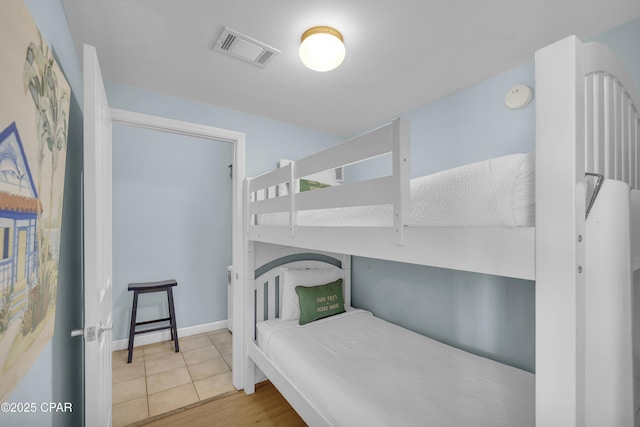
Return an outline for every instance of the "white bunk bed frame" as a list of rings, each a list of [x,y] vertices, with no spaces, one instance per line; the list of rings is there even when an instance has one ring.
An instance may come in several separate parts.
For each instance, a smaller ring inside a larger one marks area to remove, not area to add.
[[[607,48],[593,43],[584,44],[573,35],[540,50],[535,55],[536,91],[536,228],[462,227],[406,227],[409,199],[409,130],[406,121],[396,120],[389,125],[348,141],[269,173],[247,180],[245,184],[247,237],[243,297],[243,350],[245,392],[254,392],[254,362],[311,425],[325,425],[324,417],[295,389],[295,381],[283,377],[254,343],[255,318],[254,313],[255,268],[265,264],[269,257],[254,253],[257,242],[318,251],[353,255],[536,280],[536,425],[541,426],[575,426],[592,425],[589,407],[593,399],[584,385],[592,380],[587,372],[590,361],[586,355],[585,328],[593,314],[587,312],[587,275],[601,262],[587,254],[587,197],[586,172],[597,173],[626,185],[614,210],[625,213],[637,208],[640,183],[640,137],[639,100],[629,76]],[[296,215],[300,210],[392,203],[394,215],[394,227],[314,227],[296,225]],[[391,152],[394,172],[388,177],[301,193],[295,188],[298,178]],[[640,269],[640,251],[630,252],[638,246],[638,221],[632,212],[620,235],[630,236],[631,242],[616,243],[630,268],[621,275],[630,292],[633,271]],[[255,215],[287,211],[291,220],[288,226],[264,226],[255,223]],[[292,190],[288,195],[260,200],[259,193],[271,195],[273,187],[289,183]],[[633,389],[622,405],[633,414]],[[279,249],[270,260],[278,258]],[[626,375],[633,368],[625,366]],[[268,317],[278,317],[273,311]]]

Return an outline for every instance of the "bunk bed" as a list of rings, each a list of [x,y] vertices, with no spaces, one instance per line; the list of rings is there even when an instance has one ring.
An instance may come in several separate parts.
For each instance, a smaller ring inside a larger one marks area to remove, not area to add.
[[[284,368],[289,362],[276,362],[260,341],[265,326],[281,316],[280,278],[295,253],[346,255],[339,259],[348,266],[348,255],[354,255],[527,279],[536,281],[536,359],[535,392],[520,384],[518,395],[536,394],[529,401],[536,425],[632,425],[635,410],[632,360],[633,284],[640,275],[640,201],[640,139],[639,100],[631,81],[612,53],[602,46],[569,37],[536,52],[536,150],[534,163],[535,195],[530,195],[536,223],[500,223],[429,225],[415,221],[411,197],[416,191],[409,172],[409,124],[400,118],[383,127],[263,175],[245,181],[246,256],[244,274],[245,392],[253,392],[255,364],[276,386],[310,425],[339,425],[323,404],[300,384],[299,375]],[[385,154],[392,156],[391,176],[299,192],[299,179]],[[360,225],[323,224],[314,222],[316,211],[344,209],[359,213],[376,205],[385,205],[382,222]],[[350,286],[347,273],[344,277],[345,305],[349,305]]]

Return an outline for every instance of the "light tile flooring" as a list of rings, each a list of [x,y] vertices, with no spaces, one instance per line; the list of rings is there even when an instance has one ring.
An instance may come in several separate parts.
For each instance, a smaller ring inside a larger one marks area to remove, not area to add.
[[[180,352],[175,353],[172,340],[134,348],[132,364],[127,364],[127,350],[113,352],[112,382],[113,426],[117,427],[133,423],[235,390],[231,381],[232,347],[231,333],[226,329],[179,339]]]

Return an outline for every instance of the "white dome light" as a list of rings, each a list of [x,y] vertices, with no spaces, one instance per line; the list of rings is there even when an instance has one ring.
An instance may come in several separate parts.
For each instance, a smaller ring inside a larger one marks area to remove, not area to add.
[[[332,70],[336,68],[343,62],[345,55],[345,47],[343,43],[343,38],[340,32],[331,27],[323,26],[319,26],[308,29],[302,36],[299,51],[299,55],[303,63],[309,68],[315,71],[323,72]]]

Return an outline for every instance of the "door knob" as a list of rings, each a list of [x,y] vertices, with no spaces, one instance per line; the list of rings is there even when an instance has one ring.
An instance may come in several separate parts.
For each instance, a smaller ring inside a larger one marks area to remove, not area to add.
[[[103,332],[107,331],[112,330],[112,325],[108,326],[103,326],[101,322],[96,326],[91,326],[84,329],[76,329],[71,331],[71,337],[81,336],[85,336],[86,341],[93,341],[100,337]]]
[[[112,325],[108,326],[103,326],[101,322],[100,322],[98,326],[98,336],[100,336],[103,332],[107,331],[111,331],[112,329]]]

